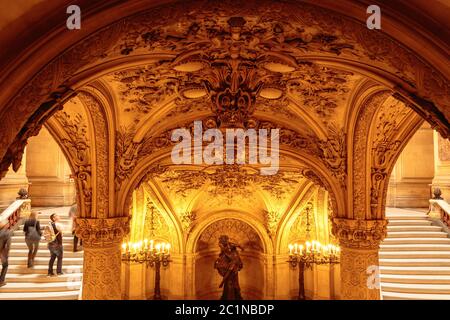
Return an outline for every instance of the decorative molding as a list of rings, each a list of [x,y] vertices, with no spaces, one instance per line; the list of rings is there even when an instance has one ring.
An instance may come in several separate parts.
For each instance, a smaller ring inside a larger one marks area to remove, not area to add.
[[[369,206],[368,191],[366,184],[366,175],[368,174],[366,162],[366,156],[367,152],[370,126],[377,110],[389,96],[391,92],[383,91],[374,94],[364,101],[359,109],[359,113],[355,123],[355,128],[353,136],[353,170],[352,174],[353,182],[353,217],[357,219],[365,219],[368,214]]]
[[[72,115],[64,111],[59,111],[54,114],[54,118],[65,133],[65,137],[61,138],[60,140],[63,146],[67,151],[70,156],[74,172],[74,178],[78,186],[80,192],[79,196],[82,202],[81,209],[81,216],[90,216],[92,208],[92,166],[90,152],[90,143],[87,137],[88,127],[86,121],[80,113],[77,113]]]
[[[332,218],[332,234],[338,239],[341,246],[344,247],[356,249],[378,249],[380,243],[385,237],[387,233],[387,220],[372,220],[352,219]]]
[[[95,209],[96,217],[103,218],[108,217],[109,207],[109,136],[106,115],[98,99],[90,93],[85,92],[81,92],[78,96],[80,99],[86,106],[92,118],[93,124],[93,129],[95,140],[95,165],[96,179],[95,183],[96,189]]]
[[[440,135],[438,135],[438,152],[439,160],[442,161],[450,161],[450,141],[449,139],[445,139]]]
[[[181,216],[181,220],[182,226],[185,232],[188,233],[189,233],[192,228],[193,228],[194,224],[197,219],[195,212],[184,212]]]
[[[450,132],[449,82],[442,74],[401,44],[381,32],[372,32],[363,24],[328,10],[306,3],[258,1],[241,2],[238,8],[227,1],[194,1],[181,4],[168,4],[121,20],[93,33],[48,63],[27,84],[22,87],[4,107],[0,117],[5,129],[0,132],[0,156],[2,160],[0,168],[3,172],[12,162],[17,168],[21,151],[28,137],[38,131],[40,115],[53,112],[56,101],[69,90],[64,84],[70,83],[73,76],[84,67],[126,55],[159,53],[166,52],[171,55],[170,62],[173,68],[180,68],[179,61],[190,61],[189,67],[202,65],[194,62],[199,58],[210,63],[209,56],[216,61],[227,58],[224,54],[236,54],[239,59],[255,63],[258,57],[265,56],[261,68],[283,73],[315,62],[306,61],[305,56],[315,56],[359,62],[388,72],[401,78],[401,86],[413,88],[401,94],[413,100],[413,107],[434,123],[443,136],[447,137]],[[316,99],[311,105],[333,109],[334,104],[324,100],[318,92],[326,92],[328,86],[318,89],[310,82],[310,96]],[[237,12],[246,22],[237,33],[237,25],[230,27],[227,22],[229,18],[236,17]],[[346,78],[332,73],[332,81],[337,83]],[[307,79],[300,78],[299,82],[304,86]],[[237,54],[234,48],[239,48]]]
[[[77,218],[77,226],[75,231],[77,236],[83,240],[83,245],[87,248],[102,248],[119,245],[125,236],[129,233],[130,229],[129,225],[130,217],[117,217],[115,218]]]
[[[268,211],[265,211],[265,222],[268,233],[272,238],[275,238],[277,231],[279,222],[280,222],[281,217],[278,211],[272,210]]]

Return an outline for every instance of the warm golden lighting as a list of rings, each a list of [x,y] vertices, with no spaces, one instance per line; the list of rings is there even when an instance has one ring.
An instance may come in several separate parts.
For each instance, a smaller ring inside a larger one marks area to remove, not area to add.
[[[141,260],[141,258],[152,255],[169,255],[171,247],[170,243],[162,242],[156,242],[156,243],[152,240],[144,239],[143,241],[133,242],[124,242],[122,245],[122,252],[123,260],[127,260],[131,261],[138,262],[137,260]]]
[[[330,244],[324,245],[318,241],[312,240],[311,242],[307,240],[304,244],[294,243],[288,245],[289,250],[290,260],[294,261],[307,263],[318,264],[333,263],[338,262],[339,258],[340,249],[338,245]],[[306,250],[302,249],[306,248]]]

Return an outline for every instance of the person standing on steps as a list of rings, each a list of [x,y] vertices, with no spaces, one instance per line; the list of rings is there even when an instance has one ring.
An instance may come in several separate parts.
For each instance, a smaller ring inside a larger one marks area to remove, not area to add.
[[[34,260],[37,253],[39,247],[39,243],[41,239],[42,233],[40,228],[40,224],[38,220],[38,212],[32,211],[28,219],[25,221],[23,230],[25,234],[25,241],[27,246],[29,250],[28,255],[28,263],[27,265],[29,269],[34,266]]]
[[[73,252],[77,252],[78,250],[78,243],[81,248],[82,244],[82,239],[78,238],[75,233],[76,226],[77,212],[77,205],[76,203],[72,205],[69,212],[69,216],[71,219],[72,226],[73,244]]]
[[[48,272],[48,276],[54,276],[53,269],[54,262],[57,258],[57,275],[63,275],[62,269],[63,255],[63,231],[62,226],[58,223],[60,218],[57,214],[53,213],[50,217],[50,222],[48,226],[46,226],[44,235],[48,243],[48,248],[51,254],[49,263]]]
[[[0,257],[2,265],[2,269],[0,275],[0,287],[6,285],[5,279],[8,268],[8,263],[9,253],[11,242],[12,231],[7,228],[8,221],[6,220],[0,220]]]

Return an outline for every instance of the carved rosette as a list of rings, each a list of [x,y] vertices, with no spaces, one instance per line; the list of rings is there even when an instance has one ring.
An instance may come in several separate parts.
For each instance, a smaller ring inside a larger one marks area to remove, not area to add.
[[[92,219],[78,218],[77,220],[76,235],[83,240],[83,244],[86,248],[93,247],[91,248],[113,246],[120,245],[122,240],[129,232],[129,225],[130,217],[116,217],[118,218]]]
[[[387,220],[372,220],[350,219],[334,218],[332,223],[333,233],[339,240],[341,246],[344,247],[356,249],[374,249],[378,250],[380,242],[385,238],[387,230]]]

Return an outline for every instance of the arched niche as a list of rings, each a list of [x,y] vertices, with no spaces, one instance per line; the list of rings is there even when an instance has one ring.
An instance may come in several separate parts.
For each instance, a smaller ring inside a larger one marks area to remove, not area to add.
[[[211,223],[202,231],[197,241],[195,248],[195,295],[197,299],[219,299],[222,291],[219,287],[222,278],[214,268],[214,263],[220,252],[218,244],[218,240],[221,235],[228,235],[231,242],[238,243],[244,250],[240,254],[244,267],[239,273],[239,281],[243,298],[249,300],[265,298],[265,284],[266,274],[265,270],[264,247],[260,237],[253,227],[244,221],[232,218],[225,218]]]

